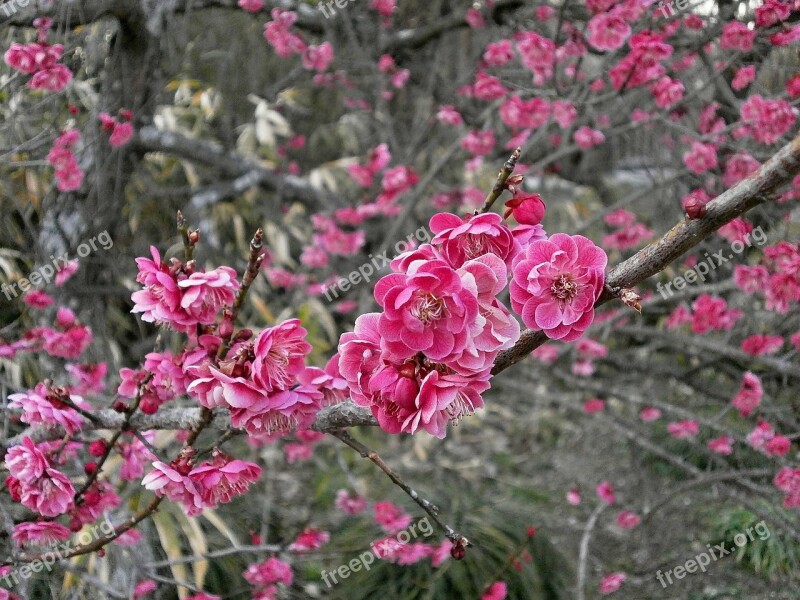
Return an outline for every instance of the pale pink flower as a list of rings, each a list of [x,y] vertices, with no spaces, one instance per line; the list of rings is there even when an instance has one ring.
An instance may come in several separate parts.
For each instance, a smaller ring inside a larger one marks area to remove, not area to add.
[[[165,496],[173,502],[180,503],[189,516],[195,516],[202,512],[204,505],[201,495],[194,483],[186,474],[182,474],[171,466],[159,461],[154,461],[152,470],[142,479],[142,487],[154,492],[159,496]]]
[[[239,460],[233,460],[219,452],[211,462],[205,462],[192,469],[188,475],[188,479],[193,482],[201,497],[204,505],[208,507],[214,507],[221,503],[228,503],[236,496],[244,494],[253,483],[260,477],[262,469],[255,464]]]
[[[515,258],[513,265],[513,277],[510,287],[512,305],[527,327],[543,330],[548,337],[568,341],[578,339],[594,319],[594,304],[603,290],[607,258],[606,254],[585,237],[556,234],[547,240],[534,241]]]
[[[676,439],[686,439],[694,437],[699,433],[699,423],[694,420],[681,420],[683,421],[672,422],[668,423],[666,427],[669,434]]]
[[[628,577],[623,573],[613,573],[604,577],[599,584],[599,590],[601,594],[606,595],[611,594],[620,589],[621,586]]]
[[[612,506],[615,502],[615,494],[614,489],[611,483],[604,480],[596,487],[596,492],[599,498],[603,501]]]
[[[661,411],[653,406],[646,406],[639,413],[639,418],[646,423],[650,423],[653,421],[658,421],[661,417]]]
[[[483,156],[487,155],[491,153],[496,144],[496,139],[492,130],[486,130],[482,131],[472,131],[463,137],[460,143],[461,147],[474,155]]]
[[[441,123],[452,126],[458,126],[463,124],[463,118],[453,105],[441,105],[437,113],[437,118]]]
[[[545,364],[552,364],[559,357],[559,351],[556,346],[549,344],[545,344],[535,349],[531,354],[536,359]]]
[[[589,21],[587,27],[589,43],[597,49],[604,51],[610,51],[615,50],[623,46],[626,40],[631,34],[631,27],[625,20],[613,12],[596,14]]]
[[[57,288],[65,284],[79,269],[79,264],[78,260],[72,260],[60,266],[56,273],[54,281]]]
[[[154,580],[149,579],[141,582],[136,585],[133,592],[133,596],[134,600],[139,600],[139,599],[149,595],[157,589],[157,585]]]
[[[765,451],[766,443],[775,436],[774,430],[770,424],[764,421],[760,421],[752,431],[747,435],[746,440],[749,445],[753,448],[760,451]]]
[[[251,370],[253,381],[265,391],[284,390],[297,381],[298,376],[304,371],[306,357],[312,351],[312,346],[306,341],[307,330],[302,327],[299,319],[289,319],[276,326],[265,329],[260,333],[253,343],[254,356],[252,363]]]
[[[602,143],[605,141],[605,135],[600,131],[586,126],[582,126],[575,131],[573,135],[573,139],[578,146],[584,150],[589,149]]]
[[[18,408],[22,410],[21,421],[32,425],[39,424],[49,427],[62,427],[67,434],[71,435],[80,430],[84,422],[84,417],[65,402],[67,400],[81,409],[90,410],[91,408],[80,396],[72,395],[63,390],[51,390],[41,383],[36,385],[34,389],[23,393],[12,394],[7,397],[11,401],[8,408]]]
[[[712,439],[707,442],[707,446],[711,451],[724,456],[731,455],[733,451],[732,445],[735,441],[734,437],[726,436],[716,438]]]
[[[375,521],[386,533],[391,535],[405,529],[410,525],[412,518],[409,514],[405,513],[401,508],[389,501],[381,501],[374,504],[374,517]]]
[[[578,488],[574,487],[569,490],[566,495],[566,499],[569,504],[575,506],[579,505],[581,502],[581,496]]]
[[[69,539],[71,532],[67,527],[56,522],[47,521],[21,523],[14,526],[12,536],[15,543],[19,546],[35,545],[46,546],[50,546],[56,544],[60,541]]]
[[[349,515],[356,515],[365,511],[368,506],[366,499],[362,496],[355,493],[350,494],[344,488],[337,491],[336,501],[335,504],[338,509]]]
[[[442,257],[454,268],[462,267],[466,261],[491,253],[499,257],[509,267],[520,249],[513,236],[511,231],[502,221],[500,215],[491,212],[462,218],[450,213],[438,213],[430,219],[430,229],[435,235],[431,242],[440,252]]]
[[[329,542],[330,536],[329,532],[317,528],[307,527],[302,531],[288,549],[295,552],[305,552],[318,549]]]
[[[674,80],[666,75],[658,80],[651,88],[651,92],[655,99],[656,105],[662,108],[668,108],[681,100],[685,90],[683,83],[678,80]]]
[[[624,529],[632,529],[638,526],[641,522],[641,518],[636,514],[630,511],[621,511],[616,518],[616,524],[620,527]]]
[[[318,46],[309,45],[302,54],[302,62],[304,67],[308,70],[314,70],[318,72],[325,72],[334,58],[333,47],[330,42],[326,41]]]
[[[728,159],[725,166],[725,171],[723,175],[723,183],[725,187],[732,187],[754,172],[760,167],[761,163],[746,152],[742,151],[735,154]]]

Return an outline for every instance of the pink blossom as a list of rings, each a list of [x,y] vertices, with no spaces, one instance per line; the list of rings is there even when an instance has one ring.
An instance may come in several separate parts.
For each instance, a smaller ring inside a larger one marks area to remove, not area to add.
[[[506,218],[513,215],[519,224],[534,226],[539,225],[544,217],[546,210],[546,205],[538,194],[532,194],[515,197],[505,203],[506,209],[503,217]]]
[[[298,35],[290,31],[298,17],[297,13],[290,11],[285,11],[275,7],[271,12],[272,20],[266,23],[264,27],[264,37],[279,56],[287,57],[297,53],[301,53],[305,50],[306,44]]]
[[[746,417],[750,415],[760,404],[763,394],[763,389],[760,379],[753,373],[748,371],[744,375],[739,390],[732,400],[732,404],[739,412],[741,416]]]
[[[443,563],[451,557],[452,542],[446,538],[438,547],[435,547],[431,555],[432,556],[431,561],[433,567],[436,568],[440,567]]]
[[[170,501],[180,503],[189,516],[195,516],[202,512],[204,505],[201,495],[195,484],[186,474],[182,474],[171,466],[159,461],[154,461],[152,470],[142,479],[142,487],[154,492],[159,496],[166,496]]]
[[[574,487],[569,490],[566,495],[566,499],[569,504],[575,506],[579,505],[581,502],[581,496],[579,491],[577,487]]]
[[[480,100],[487,101],[493,101],[504,97],[509,92],[502,84],[499,78],[487,74],[481,71],[476,73],[475,80],[472,90],[474,97]]]
[[[379,14],[384,17],[391,17],[394,12],[396,8],[396,0],[372,0],[370,7],[371,6]]]
[[[606,576],[602,579],[599,585],[600,594],[607,595],[611,594],[620,589],[621,586],[628,577],[623,573],[613,573]]]
[[[741,120],[747,124],[750,135],[757,141],[763,144],[774,144],[793,127],[797,119],[797,109],[785,100],[780,99],[772,100],[765,100],[759,95],[753,95],[740,106]]]
[[[553,117],[562,129],[568,129],[577,118],[577,110],[572,102],[568,100],[558,100],[551,103]]]
[[[87,411],[91,408],[80,396],[71,395],[62,389],[49,389],[41,383],[36,385],[34,390],[30,390],[24,393],[11,394],[7,397],[11,401],[8,408],[18,408],[22,410],[21,421],[30,424],[41,424],[47,427],[61,426],[67,434],[71,435],[80,430],[84,422],[84,417],[71,407],[71,404]]]
[[[731,88],[734,90],[739,91],[749,86],[756,76],[756,69],[754,65],[747,65],[749,66],[742,67],[737,70],[731,84]]]
[[[519,249],[510,230],[504,225],[500,216],[495,213],[488,212],[463,219],[450,213],[440,213],[433,216],[430,221],[430,229],[435,235],[431,243],[440,250],[441,254],[453,268],[459,268],[467,261],[489,253],[494,254],[510,266]]]
[[[521,317],[526,326],[543,330],[548,337],[568,341],[578,339],[594,319],[594,304],[603,290],[607,257],[604,252],[585,237],[556,234],[547,240],[534,241],[515,258],[513,265],[513,279],[510,285],[512,307]]]
[[[767,268],[759,265],[753,266],[736,265],[734,269],[734,280],[737,286],[747,294],[751,294],[763,291],[767,286],[769,275]]]
[[[520,56],[523,66],[534,73],[534,85],[540,85],[552,78],[555,60],[555,44],[552,40],[542,36],[533,31],[524,31],[515,36],[517,50]]]
[[[783,345],[784,341],[781,336],[764,334],[756,334],[744,339],[741,344],[742,351],[755,356],[771,355],[777,353]]]
[[[238,0],[238,6],[244,10],[251,13],[256,13],[262,10],[264,6],[264,0]]]
[[[489,43],[486,50],[483,55],[483,59],[487,66],[494,67],[502,66],[513,60],[514,54],[511,40],[504,39],[493,43]]]
[[[293,581],[293,573],[290,565],[276,558],[272,557],[261,563],[250,564],[244,573],[244,577],[251,585],[258,586],[268,586],[275,583],[281,583],[289,587]]]
[[[614,489],[611,483],[604,480],[596,487],[596,492],[598,496],[602,501],[608,503],[606,504],[613,505],[615,502],[615,494]]]
[[[625,20],[613,12],[596,14],[589,21],[587,25],[588,38],[589,43],[597,49],[604,51],[610,51],[615,50],[623,46],[626,40],[631,34],[631,27]]]
[[[573,135],[573,139],[578,146],[584,150],[589,149],[602,143],[605,141],[605,135],[600,131],[586,126],[582,126],[575,131]]]
[[[638,526],[641,522],[641,518],[636,514],[630,511],[621,511],[616,518],[616,524],[620,527],[624,529],[632,529]]]
[[[374,504],[374,517],[375,521],[386,533],[391,535],[407,528],[412,521],[412,517],[406,513],[398,506],[388,501],[381,501]]]
[[[723,183],[725,187],[732,187],[737,183],[756,171],[762,164],[746,152],[738,152],[732,156],[727,160],[723,177]]]
[[[134,131],[132,123],[128,122],[122,123],[115,123],[113,131],[109,139],[109,142],[112,147],[119,147],[124,145],[132,138]]]
[[[791,446],[791,442],[788,437],[781,435],[776,435],[767,441],[764,448],[768,455],[781,457],[786,455],[789,451]]]
[[[780,21],[787,19],[791,12],[791,8],[788,4],[778,0],[766,0],[763,4],[755,9],[756,20],[755,21],[756,27],[768,27]]]
[[[73,78],[73,73],[69,68],[62,64],[56,64],[51,67],[36,72],[27,85],[32,89],[37,90],[44,90],[53,92],[57,92],[63,90]]]
[[[303,530],[289,547],[289,551],[300,552],[305,552],[318,549],[327,543],[330,538],[330,534],[326,531],[311,527],[308,527]]]
[[[485,27],[485,21],[483,16],[479,10],[474,8],[471,8],[466,11],[465,20],[469,26],[473,29],[479,29]]]
[[[437,119],[444,124],[454,126],[458,126],[463,124],[463,118],[453,105],[441,105],[437,113]]]
[[[517,95],[511,95],[503,104],[500,108],[499,113],[502,121],[512,129],[529,129],[541,127],[547,123],[550,117],[551,107],[547,101],[541,98],[534,97],[527,101],[523,100]]]
[[[338,509],[349,515],[356,515],[364,512],[367,508],[367,502],[365,498],[355,493],[349,494],[344,488],[337,491],[336,501],[335,504]]]
[[[667,423],[667,432],[673,437],[677,439],[686,439],[694,437],[699,433],[699,423],[694,420],[684,420],[680,421]]]
[[[498,581],[491,584],[482,595],[480,600],[504,600],[507,596],[507,587],[505,581]]]
[[[707,442],[707,446],[711,451],[721,455],[731,455],[733,452],[732,444],[734,443],[735,439],[729,436],[724,436],[712,439]]]
[[[239,460],[232,460],[219,452],[214,458],[213,462],[205,462],[194,468],[189,472],[188,477],[199,492],[205,507],[214,507],[221,503],[228,503],[236,496],[246,493],[248,489],[261,475],[262,469],[254,464]]]
[[[50,466],[48,461],[44,454],[34,443],[30,438],[26,436],[22,439],[22,444],[9,448],[5,456],[6,467],[11,475],[19,480],[25,486],[30,485],[43,476],[46,470]]]
[[[689,151],[684,154],[683,161],[687,168],[692,172],[696,174],[701,174],[711,169],[715,168],[718,164],[716,149],[715,145],[694,141]]]
[[[723,27],[722,34],[720,41],[720,48],[728,50],[738,50],[744,52],[752,50],[754,41],[756,36],[756,32],[748,28],[746,24],[738,21],[727,22]]]
[[[304,51],[302,55],[302,62],[304,67],[308,70],[314,70],[318,72],[325,72],[334,58],[333,47],[330,42],[325,41],[318,46],[309,45]]]
[[[56,287],[60,287],[66,283],[79,269],[79,264],[78,260],[74,260],[63,263],[57,271],[55,277],[55,283]]]
[[[149,595],[157,589],[157,585],[154,580],[149,579],[138,583],[135,587],[133,593],[133,600],[139,600],[139,599]]]
[[[707,294],[703,294],[696,299],[692,306],[694,312],[692,319],[692,330],[698,334],[702,334],[712,330],[730,330],[742,315],[741,311],[728,308],[727,303],[723,298],[711,296]]]
[[[54,301],[51,297],[44,292],[39,290],[33,290],[23,295],[23,301],[32,308],[43,309],[52,305]]]
[[[675,80],[667,76],[661,78],[652,86],[651,91],[656,101],[656,105],[662,108],[668,108],[680,101],[683,97],[685,89],[683,83],[678,80]]]
[[[444,362],[457,359],[467,346],[472,325],[476,322],[478,315],[477,291],[473,278],[463,278],[450,266],[442,260],[412,262],[406,274],[390,274],[378,281],[374,290],[376,301],[384,310],[379,319],[379,328],[383,338],[382,346],[401,360],[422,351],[431,359]]]
[[[57,544],[57,542],[69,539],[71,532],[67,527],[56,522],[46,521],[32,522],[21,523],[14,526],[12,536],[14,541],[18,546],[35,545],[48,546]]]
[[[603,400],[594,398],[586,401],[583,405],[583,412],[586,414],[595,414],[603,411],[605,407],[605,403]]]
[[[545,364],[552,364],[559,357],[559,350],[554,345],[546,344],[535,349],[531,354],[536,359]]]
[[[764,421],[760,421],[752,431],[746,436],[747,443],[753,448],[760,451],[765,451],[767,442],[775,436],[774,430],[770,424]]]
[[[785,87],[788,94],[792,99],[796,99],[800,94],[800,73],[799,73],[792,76],[787,82]]]
[[[460,143],[461,147],[472,154],[482,156],[489,154],[493,149],[496,143],[496,139],[492,130],[486,130],[482,131],[472,131],[463,137]]]

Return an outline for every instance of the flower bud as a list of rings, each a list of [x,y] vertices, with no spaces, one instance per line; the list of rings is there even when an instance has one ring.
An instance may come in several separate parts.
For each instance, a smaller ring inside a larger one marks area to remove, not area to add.
[[[700,219],[707,213],[706,205],[702,200],[694,196],[689,196],[683,200],[683,207],[689,219]]]
[[[94,457],[100,457],[104,455],[107,449],[108,444],[105,439],[101,439],[93,441],[89,444],[88,449],[89,454]]]

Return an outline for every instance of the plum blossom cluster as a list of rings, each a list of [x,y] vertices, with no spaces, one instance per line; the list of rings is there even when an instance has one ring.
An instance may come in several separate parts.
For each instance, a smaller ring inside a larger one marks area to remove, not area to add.
[[[38,32],[38,41],[25,44],[13,43],[5,53],[4,58],[6,64],[17,71],[32,76],[27,85],[34,90],[42,90],[56,92],[63,90],[73,77],[72,71],[66,66],[60,63],[64,50],[64,46],[60,44],[48,44],[47,39],[52,20],[48,18],[37,18],[34,23]]]
[[[79,190],[84,180],[84,173],[80,167],[73,150],[80,140],[80,132],[76,129],[69,129],[61,134],[55,141],[54,145],[48,154],[47,162],[55,168],[55,176],[58,189],[63,192]]]
[[[382,312],[362,315],[356,321],[354,332],[342,334],[339,346],[339,371],[347,381],[354,402],[370,408],[383,429],[392,433],[414,433],[422,429],[443,438],[448,421],[456,422],[483,406],[482,393],[489,389],[490,371],[497,353],[514,345],[519,335],[519,325],[497,296],[507,286],[511,273],[511,300],[527,326],[544,330],[550,338],[576,340],[592,321],[594,304],[603,288],[606,255],[586,238],[556,234],[548,239],[540,224],[546,208],[538,195],[509,200],[506,217],[513,215],[519,223],[512,230],[497,213],[482,213],[461,217],[447,212],[432,216],[429,227],[435,235],[431,242],[398,257],[390,263],[394,272],[378,281],[373,292]]]
[[[766,309],[780,313],[785,314],[800,301],[800,250],[797,244],[792,244],[784,241],[764,249],[763,258],[760,265],[748,266],[740,265],[735,268],[734,275],[734,280],[737,286],[745,293],[751,295],[763,295]]]
[[[133,136],[134,130],[132,122],[133,114],[130,110],[122,109],[120,112],[120,117],[116,118],[107,113],[100,113],[99,117],[103,131],[110,134],[109,142],[112,147],[118,147],[126,144]]]

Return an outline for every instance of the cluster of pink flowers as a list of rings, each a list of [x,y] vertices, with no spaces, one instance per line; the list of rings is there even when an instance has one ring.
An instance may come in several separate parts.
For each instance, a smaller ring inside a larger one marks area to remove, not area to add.
[[[222,503],[228,503],[236,496],[243,494],[261,476],[261,468],[254,464],[231,458],[219,451],[214,451],[212,460],[193,466],[192,461],[193,450],[186,449],[169,465],[159,461],[153,462],[153,468],[142,480],[143,487],[182,505],[189,516],[198,515],[204,508],[213,508]]]
[[[136,292],[131,296],[135,304],[132,313],[142,313],[142,321],[167,325],[175,330],[190,333],[195,332],[198,325],[206,325],[214,323],[220,310],[226,305],[232,305],[239,287],[235,271],[229,267],[220,267],[208,272],[197,270],[193,262],[184,264],[173,258],[169,266],[162,261],[159,252],[155,247],[151,247],[152,260],[141,257],[136,259],[139,270],[137,281],[146,287],[142,290]]]
[[[55,517],[63,514],[72,508],[75,490],[69,478],[59,471],[53,468],[45,454],[29,437],[25,437],[20,445],[10,448],[5,455],[5,464],[10,474],[5,483],[13,500],[46,517]]]
[[[752,266],[736,265],[734,273],[734,280],[738,287],[748,294],[760,293],[764,295],[766,309],[786,314],[792,306],[800,302],[800,250],[797,245],[786,242],[781,242],[773,246],[764,247],[764,264]]]
[[[50,427],[61,426],[67,434],[73,434],[80,430],[84,422],[84,417],[73,408],[73,406],[89,412],[92,407],[79,396],[70,394],[68,390],[61,388],[48,388],[44,383],[38,383],[34,389],[24,393],[11,394],[7,397],[11,401],[8,408],[18,408],[22,410],[21,421],[32,425],[39,424]]]
[[[729,331],[743,315],[741,311],[729,307],[725,299],[720,297],[703,294],[696,299],[690,310],[684,305],[678,305],[667,321],[667,328],[675,328],[685,323],[691,323],[692,332],[702,334],[712,331]]]
[[[76,129],[70,129],[61,134],[55,141],[54,145],[48,154],[47,162],[55,168],[55,176],[58,189],[64,192],[78,190],[84,181],[84,173],[81,169],[74,154],[73,149],[80,139],[80,132]]]
[[[763,389],[760,378],[753,373],[748,371],[743,376],[740,388],[732,400],[732,404],[739,412],[741,416],[748,417],[760,405],[763,394]]]
[[[781,457],[786,455],[789,451],[791,446],[791,440],[785,436],[776,434],[773,428],[768,422],[760,421],[752,431],[748,434],[746,439],[748,444],[753,448],[768,455]]]
[[[51,19],[37,19],[35,24],[39,32],[38,41],[27,44],[12,43],[4,56],[5,63],[12,68],[26,74],[33,75],[28,84],[31,89],[57,92],[63,90],[72,79],[73,73],[69,68],[59,62],[64,52],[64,46],[60,44],[49,45],[46,40],[48,31],[52,23]]]
[[[134,131],[132,122],[133,115],[131,111],[127,110],[120,110],[120,120],[107,113],[100,113],[99,117],[103,131],[110,134],[109,142],[112,147],[118,147],[126,144],[132,138]]]
[[[435,236],[431,243],[397,257],[390,265],[394,272],[377,282],[374,293],[382,312],[363,315],[357,319],[354,332],[342,335],[339,346],[339,370],[357,404],[370,407],[383,429],[392,433],[414,433],[422,428],[439,438],[445,435],[447,421],[456,421],[483,406],[481,395],[489,386],[491,365],[499,352],[512,346],[519,336],[519,325],[496,296],[507,286],[511,269],[511,300],[527,326],[544,330],[551,338],[577,340],[593,319],[593,306],[603,288],[606,255],[586,238],[557,234],[548,239],[540,224],[546,208],[538,195],[511,199],[506,216],[514,215],[519,224],[511,230],[495,212],[461,217],[445,212],[433,216],[429,225]]]
[[[623,250],[634,248],[638,246],[642,243],[652,238],[654,232],[642,223],[638,222],[635,215],[629,211],[623,209],[619,209],[607,215],[604,219],[607,224],[615,229],[614,232],[603,237],[602,244],[605,248]]]
[[[250,584],[256,588],[253,595],[253,600],[276,600],[278,591],[278,583],[289,587],[293,581],[293,573],[290,565],[274,557],[272,557],[261,563],[256,563],[249,566],[244,573],[244,577]]]

